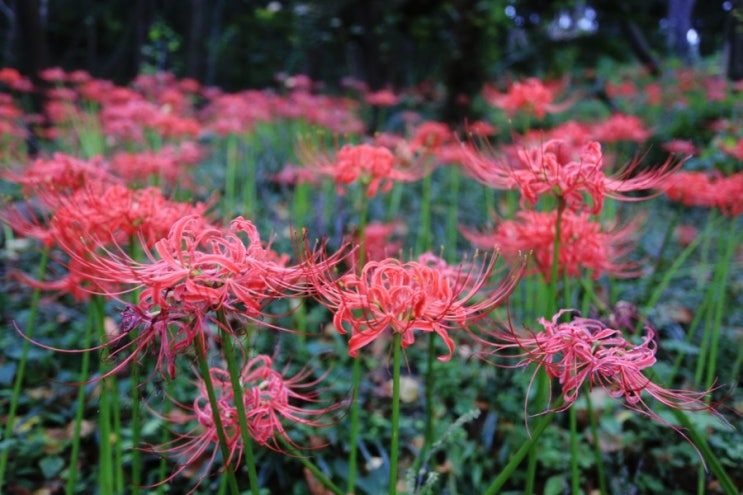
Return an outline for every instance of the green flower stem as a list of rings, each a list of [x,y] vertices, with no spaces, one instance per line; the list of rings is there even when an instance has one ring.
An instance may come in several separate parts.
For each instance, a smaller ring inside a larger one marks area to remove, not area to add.
[[[397,490],[398,469],[399,451],[399,433],[400,411],[400,379],[401,357],[401,335],[395,332],[393,340],[393,383],[391,439],[390,456],[390,466],[389,495],[397,495]]]
[[[584,388],[584,395],[586,402],[587,412],[589,416],[589,421],[593,442],[599,486],[600,495],[606,495],[609,493],[607,488],[606,479],[606,474],[603,461],[603,454],[601,450],[600,438],[598,428],[597,418],[595,416],[590,391],[586,385]]]
[[[277,438],[282,445],[292,456],[300,461],[313,475],[322,485],[336,495],[345,495],[345,493],[336,485],[313,463],[306,457],[293,445],[282,436],[278,436]]]
[[[168,378],[165,382],[165,396],[163,416],[166,417],[172,412],[172,402],[169,398],[174,396],[174,380]],[[160,461],[158,479],[165,479],[167,476],[169,463],[166,457],[162,456]],[[170,438],[170,433],[168,428],[162,428],[160,438],[160,444],[163,445],[167,444]],[[168,487],[161,483],[157,488],[157,493],[161,495],[168,492]]]
[[[710,448],[705,439],[696,429],[693,424],[684,411],[674,408],[669,408],[684,429],[686,434],[701,454],[709,469],[716,478],[725,495],[739,495],[739,492],[735,485],[724,469],[720,461]]]
[[[729,278],[729,269],[733,262],[733,257],[736,246],[740,246],[740,238],[736,228],[738,224],[736,217],[731,218],[731,229],[728,235],[726,248],[724,255],[717,264],[718,284],[718,296],[715,301],[714,314],[712,328],[711,343],[709,353],[709,364],[707,368],[706,381],[706,388],[711,388],[715,380],[717,359],[719,348],[719,341],[723,315],[725,312],[726,291]]]
[[[578,440],[576,408],[575,407],[571,407],[568,412],[569,417],[570,439],[570,457],[571,479],[571,493],[574,495],[580,495],[581,491],[580,486],[580,470],[578,464]]]
[[[138,495],[140,491],[141,479],[141,455],[138,447],[141,439],[141,413],[139,391],[142,383],[139,363],[135,360],[131,364],[132,374],[131,397],[132,404],[131,417],[132,425],[132,446],[131,453],[132,457],[131,476],[131,495]]]
[[[89,378],[90,352],[85,352],[82,356],[82,360],[79,380],[81,385],[78,389],[71,452],[65,494],[72,495],[75,491],[78,471],[77,464],[79,455],[82,424],[85,408],[86,390],[83,384],[87,382]],[[89,317],[86,322],[83,348],[90,348],[92,341],[92,317]]]
[[[20,397],[30,346],[30,341],[24,338],[20,359],[16,373],[7,417],[3,435],[3,441],[7,441],[11,438],[16,418],[17,407]],[[25,332],[27,336],[31,336],[33,332],[39,304],[41,292],[39,289],[35,289],[32,294],[29,316]],[[5,447],[0,453],[0,492],[2,492],[8,460],[11,449]],[[49,255],[49,248],[45,248],[42,252],[38,272],[38,278],[41,279],[45,276]]]
[[[198,358],[200,371],[205,384],[214,422],[215,427],[222,456],[225,462],[229,459],[229,449],[219,412],[219,408],[213,384],[211,378],[209,366],[207,360],[207,353],[206,346],[204,341],[205,337],[197,338],[197,347],[196,351]],[[240,493],[235,476],[234,470],[226,466],[224,473],[227,478],[233,495],[239,495]]]
[[[225,357],[227,364],[233,390],[235,405],[238,412],[241,436],[243,444],[245,459],[245,464],[247,465],[251,491],[252,495],[259,495],[259,487],[254,455],[253,448],[253,441],[249,430],[243,397],[243,385],[240,379],[240,370],[237,364],[235,356],[235,352],[232,341],[232,335],[226,330],[228,323],[222,310],[218,310],[216,315],[221,326],[222,343]]]
[[[114,464],[112,444],[115,439],[112,434],[111,426],[113,420],[112,405],[112,395],[117,393],[115,377],[111,376],[99,381],[99,415],[98,419],[99,437],[99,471],[98,481],[100,493],[110,494],[114,493],[115,479]],[[104,318],[104,300],[99,296],[92,296],[90,303],[90,315],[92,328],[97,329],[99,336],[102,340],[106,338],[103,322]],[[101,363],[99,372],[103,375],[109,371],[109,367],[105,362],[107,352],[104,348],[101,353]]]
[[[399,206],[401,202],[402,194],[405,187],[401,182],[395,182],[391,191],[388,196],[386,221],[389,222],[395,219],[398,214],[399,210]]]
[[[227,138],[226,143],[226,155],[225,184],[225,194],[223,206],[223,211],[225,216],[230,217],[235,214],[236,204],[236,191],[237,177],[238,155],[238,136],[234,134],[230,134]]]
[[[243,205],[242,214],[254,221],[257,211],[257,183],[258,179],[257,168],[257,155],[254,148],[247,161],[247,177],[242,178],[243,186],[242,190],[243,200]]]
[[[356,478],[357,474],[358,445],[360,433],[360,404],[359,395],[361,380],[361,371],[362,359],[360,355],[353,359],[352,374],[352,400],[350,408],[350,420],[351,422],[349,443],[350,441],[349,463],[347,493],[355,493]],[[368,211],[368,197],[365,191],[361,191],[361,203],[359,208],[360,216],[359,227],[358,266],[357,268],[360,273],[365,263],[365,231],[367,223]]]
[[[667,247],[669,243],[672,234],[678,222],[681,213],[681,209],[677,208],[667,228],[662,241],[651,272],[647,279],[648,280],[645,293],[642,300],[648,300],[650,296],[650,293],[655,286],[655,281]]]
[[[449,184],[450,196],[447,221],[446,234],[446,241],[447,255],[446,257],[450,262],[456,258],[456,250],[458,234],[458,203],[460,191],[460,187],[461,173],[458,167],[451,165],[449,168]]]
[[[423,178],[420,217],[420,221],[416,244],[416,254],[420,254],[430,249],[431,239],[431,201],[432,179],[433,172],[430,172]]]
[[[547,307],[548,318],[558,312],[558,290],[557,286],[559,271],[559,253],[560,249],[562,216],[565,206],[565,202],[563,198],[557,197],[557,213],[550,280],[548,288]],[[538,408],[542,408],[546,407],[549,401],[549,394],[550,380],[544,369],[539,369],[537,373],[536,382],[536,403]],[[529,453],[527,468],[526,487],[525,494],[530,495],[533,493],[536,477],[538,450],[534,447]]]
[[[482,495],[497,495],[503,486],[513,474],[527,454],[533,450],[542,434],[552,421],[552,419],[555,413],[549,413],[541,418],[536,428],[531,431],[531,436],[516,452],[511,458],[508,463],[484,493]]]

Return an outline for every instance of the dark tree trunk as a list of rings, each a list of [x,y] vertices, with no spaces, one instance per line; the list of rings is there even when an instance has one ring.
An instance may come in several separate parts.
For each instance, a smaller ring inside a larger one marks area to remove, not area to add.
[[[31,106],[34,113],[43,115],[45,93],[44,88],[44,82],[39,77],[39,72],[48,67],[49,58],[45,32],[43,27],[38,0],[14,0],[12,5],[18,32],[16,40],[18,44],[16,51],[17,57],[16,62],[18,70],[29,76],[34,85],[35,89],[31,94]],[[28,140],[28,154],[34,157],[38,151],[37,140],[35,135],[31,133]],[[47,124],[42,122],[42,126]]]
[[[446,98],[442,111],[442,120],[453,126],[461,126],[466,118],[475,118],[471,113],[471,100],[481,89],[485,76],[485,69],[483,65],[483,50],[485,43],[485,25],[478,20],[478,0],[458,0],[453,3],[454,10],[458,17],[452,29],[452,33],[456,44],[454,51],[450,53],[446,63],[444,77],[447,91]]]
[[[668,17],[670,25],[669,34],[669,45],[673,54],[677,56],[687,65],[691,65],[695,58],[692,46],[687,38],[687,34],[692,27],[691,21],[695,0],[669,0],[668,7]]]
[[[743,80],[743,1],[739,0],[733,3],[733,6],[729,12],[725,28],[725,39],[724,56],[726,73],[728,78],[734,81]]]
[[[191,0],[190,24],[187,47],[186,68],[186,76],[199,80],[203,80],[204,40],[204,16],[205,12],[203,0]]]

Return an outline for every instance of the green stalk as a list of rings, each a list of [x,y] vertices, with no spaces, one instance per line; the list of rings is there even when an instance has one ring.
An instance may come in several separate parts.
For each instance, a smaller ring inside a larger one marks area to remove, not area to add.
[[[392,425],[390,455],[390,466],[389,495],[397,495],[397,490],[398,467],[399,451],[399,433],[400,411],[400,379],[401,357],[401,335],[395,332],[393,340],[393,386],[392,409]]]
[[[198,356],[199,368],[206,387],[207,393],[218,438],[219,446],[225,463],[229,457],[229,446],[228,446],[219,412],[219,407],[211,378],[209,366],[207,361],[206,348],[204,340],[207,337],[197,338],[197,347],[196,352]],[[239,495],[240,493],[235,476],[234,470],[225,465],[225,471],[224,475],[227,476],[231,491],[233,495]]]
[[[670,408],[671,411],[685,430],[685,434],[689,437],[694,445],[699,451],[711,472],[716,478],[725,495],[739,495],[739,492],[732,480],[727,474],[724,468],[718,458],[711,450],[704,437],[697,431],[692,422],[683,411],[675,408]]]
[[[27,363],[30,346],[30,340],[24,339],[21,355],[16,374],[3,436],[3,441],[8,441],[13,434],[13,430],[16,418],[16,414]],[[35,289],[32,294],[30,306],[29,318],[27,324],[26,335],[31,338],[35,325],[41,292],[39,289]],[[4,479],[10,452],[11,449],[6,447],[0,453],[0,494],[4,483]],[[42,279],[45,275],[49,256],[49,248],[47,247],[42,250],[38,273],[38,279]]]
[[[601,495],[606,495],[609,493],[607,488],[605,468],[603,462],[603,454],[601,450],[600,440],[597,420],[595,416],[592,401],[588,387],[585,387],[585,391],[584,396],[586,400],[586,405],[589,418],[589,422],[593,441],[599,485],[599,490]]]
[[[242,192],[243,196],[243,207],[242,214],[254,221],[257,211],[257,166],[256,153],[251,151],[249,160],[247,160],[247,176],[243,180],[243,188]]]
[[[558,197],[557,212],[551,271],[547,301],[548,310],[547,315],[551,316],[557,313],[558,307],[557,299],[558,291],[557,286],[559,267],[559,254],[561,238],[561,230],[562,216],[565,206],[564,198]],[[536,399],[537,407],[542,408],[548,404],[550,382],[545,370],[540,368],[537,372],[536,383]],[[527,463],[526,494],[530,495],[533,493],[536,477],[536,473],[538,450],[535,448],[530,450]]]
[[[225,182],[224,213],[228,218],[235,214],[236,202],[236,192],[238,157],[238,138],[235,134],[231,134],[227,137],[226,146],[226,159]]]
[[[247,422],[247,418],[243,398],[243,385],[240,378],[240,370],[236,362],[234,348],[232,342],[232,336],[225,330],[228,324],[222,309],[217,311],[217,317],[222,327],[221,330],[223,349],[229,372],[234,396],[235,405],[238,411],[241,434],[245,458],[245,462],[247,465],[251,491],[252,495],[259,495],[259,486],[253,449],[253,443]]]
[[[719,294],[715,302],[711,341],[706,379],[706,389],[712,388],[715,378],[717,359],[719,348],[719,341],[723,314],[725,310],[726,291],[729,277],[729,269],[732,263],[735,247],[739,245],[738,232],[736,231],[737,223],[736,218],[731,218],[732,225],[728,237],[725,253],[718,264],[719,282],[718,288]]]
[[[345,493],[336,485],[313,463],[299,452],[294,445],[289,442],[283,437],[279,435],[278,439],[291,455],[302,463],[324,487],[331,491],[334,495],[345,495]]]
[[[450,196],[448,211],[448,216],[446,234],[447,259],[451,260],[455,259],[458,234],[458,220],[457,216],[461,174],[459,169],[454,166],[450,166],[449,180]]]
[[[362,359],[360,355],[353,359],[352,376],[352,400],[350,408],[350,419],[351,423],[350,438],[350,445],[347,493],[354,493],[356,482],[358,450],[358,444],[360,433],[360,408],[359,393],[361,381],[361,365]],[[365,191],[361,191],[361,197],[359,231],[359,251],[358,258],[359,262],[357,268],[360,273],[365,263],[365,231],[367,223],[368,209],[368,197]]]
[[[99,471],[98,481],[100,493],[105,494],[114,493],[115,482],[114,461],[113,457],[111,424],[113,420],[111,407],[112,403],[112,394],[117,393],[114,376],[110,376],[99,381],[100,394],[99,399]],[[104,316],[103,299],[99,296],[92,296],[90,303],[91,309],[90,313],[92,326],[98,331],[99,336],[102,340],[106,338],[103,322]],[[101,363],[99,371],[104,376],[109,370],[109,366],[105,362],[107,352],[104,348],[101,352]]]
[[[168,468],[168,459],[163,455],[160,460],[158,479],[163,479],[167,478]],[[174,397],[174,381],[168,378],[165,382],[165,398]],[[168,428],[162,428],[160,439],[160,445],[166,445],[170,438],[170,433]],[[164,410],[162,416],[166,417],[172,412],[172,402],[169,400],[165,400],[163,406]],[[157,486],[157,493],[161,495],[167,493],[168,489],[163,483]]]
[[[138,362],[134,360],[131,365],[132,373],[132,388],[131,392],[132,408],[132,447],[131,490],[131,495],[138,495],[140,490],[141,480],[141,458],[140,451],[138,447],[141,439],[141,416],[139,390],[141,383],[140,367]]]
[[[571,493],[574,495],[580,495],[580,470],[578,464],[578,440],[576,408],[571,406],[568,412],[569,417],[570,437],[570,457],[571,479]]]
[[[65,494],[70,495],[74,494],[78,472],[77,465],[80,447],[80,439],[82,423],[85,409],[85,401],[86,395],[85,386],[81,385],[78,389],[76,404],[76,411],[70,458]],[[89,378],[90,351],[82,354],[82,360],[80,374],[80,383],[83,384],[87,382]],[[86,322],[83,348],[90,348],[92,340],[92,314]]]
[[[549,413],[543,416],[535,429],[531,431],[531,436],[516,452],[511,458],[508,463],[484,493],[482,495],[497,495],[503,486],[513,474],[516,470],[521,462],[536,446],[539,439],[549,424],[550,424],[555,413]]]
[[[433,172],[426,174],[423,180],[419,229],[416,244],[416,254],[420,254],[430,249],[431,237],[431,201],[432,179]]]

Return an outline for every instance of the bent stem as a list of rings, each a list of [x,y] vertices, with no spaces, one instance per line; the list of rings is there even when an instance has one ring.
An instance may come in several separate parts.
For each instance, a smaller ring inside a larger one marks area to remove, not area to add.
[[[16,417],[16,413],[25,372],[26,365],[30,348],[30,339],[24,339],[21,355],[16,374],[12,392],[8,414],[2,440],[5,442],[9,441],[12,435]],[[38,310],[39,302],[41,293],[40,289],[35,289],[32,294],[29,316],[27,324],[26,335],[30,337],[32,335]],[[0,491],[4,484],[4,477],[11,449],[6,447],[0,454]],[[49,255],[49,248],[45,247],[42,252],[39,264],[38,278],[41,279],[45,276]]]

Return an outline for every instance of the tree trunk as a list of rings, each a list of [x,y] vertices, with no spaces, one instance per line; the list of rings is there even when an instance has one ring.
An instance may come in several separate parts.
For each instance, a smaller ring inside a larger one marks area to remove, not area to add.
[[[670,25],[668,33],[668,41],[672,53],[680,58],[684,64],[691,65],[695,58],[694,48],[687,38],[688,33],[692,27],[691,21],[695,0],[669,0],[668,7],[668,17]]]
[[[203,51],[204,29],[204,23],[203,21],[205,12],[203,0],[192,0],[191,5],[189,35],[188,39],[186,63],[186,76],[202,81],[203,71],[203,63],[204,55]]]
[[[728,78],[734,81],[743,80],[743,1],[739,0],[734,2],[726,20],[725,33],[724,57],[726,74]]]

